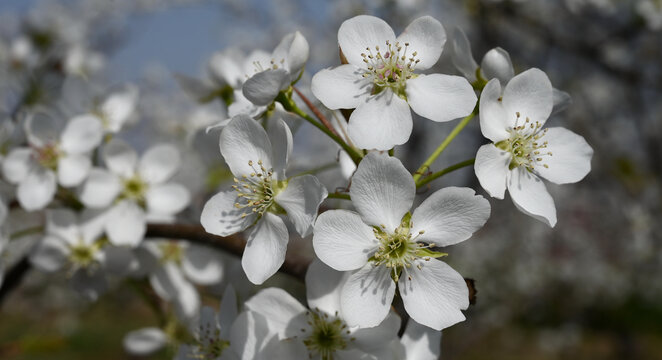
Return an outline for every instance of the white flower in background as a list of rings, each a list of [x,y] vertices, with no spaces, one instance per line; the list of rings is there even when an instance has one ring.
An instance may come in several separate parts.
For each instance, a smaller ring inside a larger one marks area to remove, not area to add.
[[[662,3],[658,0],[637,0],[635,7],[635,11],[645,20],[647,28],[654,31],[662,29]]]
[[[17,196],[20,205],[26,210],[30,211],[43,209],[51,202],[56,191],[57,183],[64,187],[71,187],[79,185],[88,176],[91,166],[90,152],[101,143],[103,132],[101,124],[96,118],[88,115],[82,115],[71,119],[59,136],[53,134],[53,129],[47,129],[49,120],[43,117],[27,117],[25,125],[25,129],[28,141],[30,147],[18,147],[11,150],[3,162],[3,173],[9,183],[18,185]]]
[[[309,55],[309,44],[300,32],[296,31],[285,36],[274,50],[268,59],[258,59],[254,61],[254,74],[244,81],[242,88],[243,95],[252,103],[259,106],[266,106],[272,103],[280,91],[286,89],[298,80],[302,72]]]
[[[31,40],[26,36],[20,36],[12,41],[9,50],[10,58],[14,65],[23,66],[29,68],[33,67],[38,64],[39,59],[39,55],[36,50]]]
[[[152,240],[142,243],[141,248],[146,251],[138,252],[137,258],[141,262],[140,266],[148,275],[150,283],[157,294],[165,300],[174,303],[178,315],[184,320],[190,320],[200,312],[200,297],[193,283],[204,286],[217,284],[223,280],[223,265],[217,252],[207,247],[200,246],[183,241],[165,240]]]
[[[438,74],[424,75],[416,72],[431,68],[438,60],[446,40],[446,35],[442,25],[432,17],[427,16],[415,19],[397,39],[389,24],[373,16],[360,15],[343,22],[338,32],[338,42],[348,64],[318,72],[313,78],[311,87],[314,95],[329,109],[355,109],[349,119],[348,132],[351,139],[358,146],[365,149],[387,150],[407,142],[412,130],[412,118],[409,106],[417,114],[437,122],[445,122],[469,115],[474,108],[477,98],[470,84],[462,77]]]
[[[165,144],[156,145],[148,149],[139,160],[135,151],[126,143],[118,139],[114,139],[103,147],[102,156],[108,169],[94,168],[79,190],[80,201],[86,206],[92,208],[103,208],[113,205],[108,211],[105,227],[109,239],[114,245],[137,246],[145,235],[147,221],[172,221],[177,213],[183,210],[190,203],[190,193],[184,186],[169,181],[179,168],[180,162],[179,151],[173,146]]]
[[[514,68],[509,53],[505,50],[499,47],[494,48],[488,51],[484,56],[479,67],[473,57],[469,40],[466,35],[461,29],[457,28],[454,33],[453,42],[452,61],[455,66],[474,86],[478,86],[492,79],[496,79],[505,84],[514,76]],[[563,91],[553,88],[553,95],[554,105],[552,114],[556,114],[569,106],[572,100],[569,94]]]
[[[68,209],[46,210],[46,225],[44,237],[30,256],[31,263],[40,270],[50,272],[66,269],[72,285],[76,290],[92,299],[96,299],[107,287],[107,273],[111,272],[128,264],[127,254],[116,249],[103,237],[105,214],[99,210],[86,209],[79,215]]]
[[[396,339],[400,324],[400,318],[393,312],[378,326],[373,328],[349,327],[344,320],[340,302],[340,291],[345,278],[344,273],[333,270],[315,259],[308,269],[306,276],[307,308],[282,289],[276,288],[269,288],[261,291],[245,303],[247,309],[261,314],[266,318],[271,332],[277,333],[281,341],[272,343],[271,351],[274,355],[273,359],[317,359],[321,360],[334,359],[395,359],[391,349],[383,345]]]
[[[68,49],[63,60],[65,72],[69,74],[87,76],[94,74],[101,70],[103,68],[105,61],[102,54],[88,49],[78,44]]]
[[[95,115],[98,116],[102,123],[105,131],[109,133],[116,133],[120,131],[125,123],[128,121],[134,112],[138,103],[139,91],[137,87],[133,85],[126,85],[122,90],[116,91],[111,93],[103,99],[99,105],[91,112]]]
[[[201,223],[207,232],[222,236],[227,236],[244,230],[254,225],[248,235],[248,241],[242,259],[242,266],[249,280],[256,284],[261,284],[278,270],[284,261],[289,236],[285,224],[278,214],[287,214],[300,236],[308,236],[312,231],[312,225],[315,220],[319,206],[327,195],[327,191],[317,178],[311,175],[298,176],[288,179],[285,173],[287,162],[292,150],[292,135],[288,126],[280,119],[269,127],[269,134],[253,119],[245,115],[238,115],[224,128],[220,136],[220,151],[236,179],[232,190],[222,191],[207,201],[201,215]]]
[[[514,203],[519,210],[553,227],[557,222],[554,203],[541,179],[544,178],[554,183],[561,184],[578,182],[588,174],[593,150],[582,137],[564,128],[543,128],[552,110],[553,102],[552,86],[546,74],[535,67],[516,76],[502,89],[499,79],[492,79],[484,88],[480,102],[480,124],[483,135],[494,143],[481,146],[476,155],[475,171],[481,185],[492,197],[502,199],[507,188]]]
[[[358,213],[345,210],[332,210],[321,213],[315,225],[313,244],[317,256],[328,265],[339,271],[353,271],[341,291],[341,310],[349,326],[371,327],[378,324],[387,316],[397,285],[407,313],[417,322],[437,330],[450,326],[465,319],[461,311],[469,306],[467,285],[461,275],[443,262],[436,259],[444,254],[431,250],[437,246],[448,246],[466,240],[487,221],[490,211],[489,202],[470,189],[451,187],[442,189],[429,196],[413,213],[409,213],[415,197],[415,184],[411,176],[398,159],[370,152],[361,162],[353,177],[350,195]]]

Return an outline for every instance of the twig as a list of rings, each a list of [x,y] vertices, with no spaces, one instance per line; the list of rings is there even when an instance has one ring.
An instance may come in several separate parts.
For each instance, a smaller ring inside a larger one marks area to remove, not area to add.
[[[339,136],[335,129],[325,116],[321,112],[318,108],[314,106],[315,105],[295,87],[292,87],[297,94],[304,102],[306,105],[315,115],[322,123],[326,127],[333,133],[337,136]]]

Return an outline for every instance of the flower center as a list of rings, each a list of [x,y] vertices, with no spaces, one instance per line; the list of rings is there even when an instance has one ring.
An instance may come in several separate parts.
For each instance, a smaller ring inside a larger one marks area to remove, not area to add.
[[[56,170],[58,162],[58,160],[63,153],[59,150],[56,144],[50,144],[40,148],[35,148],[35,154],[37,162],[44,167],[52,170]]]
[[[349,337],[349,331],[346,324],[336,316],[332,317],[318,309],[306,312],[309,318],[308,323],[312,329],[311,334],[302,341],[308,348],[310,357],[317,355],[323,360],[332,360],[335,352],[346,348],[348,341],[354,341],[354,337]]]
[[[145,196],[149,186],[138,174],[130,178],[123,179],[123,189],[120,195],[119,199],[125,199],[134,200],[140,206],[144,208],[146,207],[146,200]]]
[[[220,338],[220,330],[216,328],[205,327],[201,325],[200,328],[200,339],[195,350],[195,355],[202,359],[216,359],[220,357],[225,349],[230,346],[230,341]]]
[[[74,269],[84,268],[88,268],[95,264],[97,260],[97,254],[103,246],[104,242],[104,239],[100,239],[91,244],[87,244],[81,239],[79,239],[78,243],[74,245],[69,245],[70,254],[69,255],[69,260]]]
[[[523,166],[530,171],[534,171],[534,166],[542,166],[548,169],[549,165],[543,162],[545,156],[552,156],[552,152],[545,151],[548,145],[548,141],[541,141],[548,129],[542,129],[542,124],[537,121],[533,124],[527,116],[521,125],[517,125],[521,122],[521,115],[518,111],[516,114],[517,119],[515,126],[509,130],[510,138],[499,142],[495,145],[499,148],[512,154],[512,158],[508,168],[511,170],[519,166]]]
[[[287,182],[278,182],[273,179],[273,169],[266,169],[261,160],[257,160],[257,165],[250,159],[247,164],[254,170],[248,175],[243,175],[240,179],[234,178],[235,185],[232,186],[237,193],[237,201],[234,206],[238,209],[249,209],[253,213],[261,216],[267,211],[274,211],[278,212],[280,208],[274,201],[275,196],[287,186]],[[242,214],[242,218],[247,216],[251,213],[247,211]]]
[[[417,237],[425,233],[423,229],[415,234],[410,233],[413,226],[411,219],[411,213],[407,213],[403,218],[400,225],[393,232],[389,232],[383,224],[378,227],[373,227],[373,232],[380,245],[378,249],[369,260],[376,266],[384,266],[391,269],[393,281],[398,281],[402,271],[407,272],[414,260],[421,259],[428,261],[434,257],[440,257],[448,254],[438,252],[431,250],[436,245],[433,243],[426,244],[415,241]]]
[[[421,60],[416,58],[418,52],[409,50],[409,43],[404,43],[404,47],[398,41],[394,44],[387,40],[386,48],[382,54],[379,46],[375,46],[374,51],[370,48],[366,48],[367,53],[362,53],[363,61],[368,65],[367,70],[362,76],[365,78],[371,78],[373,82],[374,86],[372,93],[376,94],[389,87],[394,93],[406,100],[406,81],[417,76],[414,72],[416,66]]]
[[[167,263],[172,262],[178,265],[182,264],[183,254],[183,250],[181,246],[177,242],[173,241],[168,241],[167,243],[159,244],[159,247],[161,251],[161,257],[160,259],[162,263]]]

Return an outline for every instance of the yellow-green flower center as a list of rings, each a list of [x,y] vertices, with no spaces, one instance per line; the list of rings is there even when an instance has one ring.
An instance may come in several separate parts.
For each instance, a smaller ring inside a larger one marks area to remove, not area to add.
[[[548,169],[549,165],[543,162],[545,156],[552,156],[551,152],[544,150],[548,147],[548,142],[542,139],[547,132],[547,129],[542,130],[542,124],[537,121],[534,124],[528,117],[521,121],[521,114],[518,112],[515,114],[517,118],[515,127],[509,130],[510,138],[499,142],[495,144],[498,148],[511,153],[512,157],[509,166],[509,170],[522,166],[530,171],[534,171],[534,166],[542,166]]]
[[[145,196],[149,186],[139,175],[135,175],[134,177],[128,178],[122,180],[122,191],[119,197],[121,199],[126,199],[133,200],[140,206],[144,208],[146,207],[146,200]]]
[[[50,144],[40,148],[35,148],[35,154],[37,162],[44,167],[52,170],[56,170],[58,163],[59,159],[63,154],[56,144]]]
[[[235,185],[232,186],[237,193],[237,200],[235,204],[236,209],[251,209],[243,213],[242,217],[248,216],[251,212],[261,217],[267,210],[276,213],[281,213],[285,211],[274,201],[275,197],[287,187],[287,181],[278,181],[273,178],[273,169],[267,169],[263,166],[263,162],[259,159],[256,164],[251,160],[247,163],[254,170],[248,175],[244,175],[240,178],[234,178]]]
[[[160,261],[163,263],[169,263],[171,262],[181,266],[183,256],[184,249],[177,242],[173,241],[167,241],[169,242],[159,244],[159,248],[161,251],[161,256]]]
[[[309,319],[307,323],[311,326],[311,333],[302,341],[308,349],[310,358],[317,355],[323,360],[333,360],[335,352],[346,348],[348,343],[355,340],[353,337],[349,337],[350,332],[346,324],[336,316],[332,317],[325,313],[318,310],[307,311],[307,315]]]
[[[374,51],[370,47],[366,48],[366,53],[361,54],[363,60],[367,65],[367,71],[361,76],[371,79],[374,85],[372,92],[374,94],[379,93],[388,87],[396,94],[406,100],[406,81],[417,76],[414,72],[416,65],[421,61],[415,57],[418,55],[416,51],[412,51],[409,47],[409,43],[402,44],[398,42],[394,44],[387,40],[385,49],[380,49],[380,46],[375,46]]]

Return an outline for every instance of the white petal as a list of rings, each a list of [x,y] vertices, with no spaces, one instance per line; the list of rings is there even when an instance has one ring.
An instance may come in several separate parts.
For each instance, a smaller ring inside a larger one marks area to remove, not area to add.
[[[156,292],[167,301],[173,301],[177,313],[182,319],[187,320],[193,319],[199,313],[200,305],[200,299],[196,289],[192,284],[185,279],[180,269],[173,263],[166,263],[155,271],[149,279]]]
[[[230,338],[231,326],[232,324],[238,316],[238,312],[237,295],[232,285],[228,284],[222,296],[218,317],[218,323],[220,327],[221,335],[220,333],[221,338],[226,339]]]
[[[492,49],[485,54],[481,63],[481,69],[486,79],[489,80],[495,78],[499,79],[503,83],[507,83],[514,75],[514,69],[508,52],[498,46],[497,48]]]
[[[383,20],[374,16],[364,15],[359,15],[344,21],[341,25],[338,32],[338,42],[343,54],[349,63],[359,67],[365,67],[361,54],[367,52],[366,48],[370,48],[373,52],[376,52],[375,47],[378,46],[382,49],[386,47],[386,40],[394,43],[395,35],[391,27]]]
[[[180,165],[180,154],[177,148],[171,145],[161,144],[149,148],[142,156],[139,163],[138,171],[142,179],[151,184],[163,183],[172,177],[177,171]]]
[[[352,109],[357,107],[364,99],[370,95],[373,85],[369,78],[362,77],[364,70],[350,64],[346,64],[334,68],[324,69],[315,74],[312,79],[311,89],[315,97],[319,99],[328,109]]]
[[[238,201],[236,191],[223,191],[215,195],[206,202],[202,212],[200,221],[205,230],[209,233],[222,236],[227,236],[242,231],[255,222],[256,216],[249,208],[237,209],[234,204]],[[242,217],[242,214],[247,214],[247,216]]]
[[[474,167],[476,175],[481,185],[489,195],[498,199],[503,199],[506,188],[506,180],[508,175],[509,167],[512,158],[511,154],[498,148],[493,144],[487,144],[480,147],[477,153]]]
[[[100,145],[103,135],[103,128],[101,123],[97,117],[89,114],[73,117],[68,123],[61,135],[60,144],[63,150],[68,153],[79,154],[88,152]]]
[[[532,123],[538,122],[543,125],[551,113],[553,105],[553,94],[551,82],[545,73],[535,67],[519,74],[511,79],[505,87],[503,94],[503,104],[506,114],[509,119],[515,119],[518,111],[520,114],[520,122],[528,117]]]
[[[146,226],[145,213],[135,202],[128,200],[123,200],[117,204],[109,211],[106,226],[106,232],[111,242],[115,245],[119,246],[126,245],[135,247],[140,243],[143,238],[146,231]]]
[[[245,81],[242,87],[243,95],[250,101],[256,105],[267,105],[273,102],[280,91],[288,84],[289,74],[285,69],[268,69],[254,75]]]
[[[279,117],[268,129],[268,135],[272,147],[273,161],[272,165],[277,180],[284,180],[289,156],[292,152],[293,144],[292,134],[290,129],[285,122]]]
[[[309,44],[303,35],[298,31],[286,35],[275,49],[271,57],[277,61],[285,60],[286,70],[292,75],[291,81],[296,79],[308,59],[309,53]]]
[[[236,48],[230,48],[223,51],[214,53],[210,59],[208,64],[208,68],[215,78],[234,88],[239,87],[243,81],[245,73],[241,68],[242,58],[241,54]]]
[[[232,326],[230,339],[231,349],[241,356],[241,360],[247,360],[260,359],[259,355],[265,343],[271,335],[268,328],[267,321],[263,315],[250,311],[244,311],[238,317]]]
[[[511,134],[507,131],[515,125],[515,116],[508,117],[503,106],[501,98],[502,94],[501,84],[498,79],[492,79],[485,86],[481,94],[479,108],[480,126],[482,135],[496,143],[509,138]]]
[[[181,265],[183,271],[186,276],[194,282],[201,285],[210,285],[218,283],[223,279],[223,264],[218,253],[214,250],[207,247],[191,244],[185,251]]]
[[[86,155],[70,154],[72,155],[66,155],[59,159],[57,168],[58,182],[64,187],[71,187],[76,186],[83,182],[90,172],[91,166],[91,159]]]
[[[99,208],[109,206],[119,193],[121,189],[120,179],[113,173],[100,168],[92,168],[86,181],[85,181],[80,189],[79,198],[86,207]]]
[[[306,312],[306,308],[287,292],[279,288],[268,288],[261,291],[245,302],[246,309],[263,315],[267,320],[268,325],[271,332],[278,333],[281,338],[287,337],[290,332],[288,329],[291,325],[292,320],[298,316]],[[295,329],[298,331],[301,329]]]
[[[541,157],[543,160],[535,166],[535,172],[544,178],[555,183],[560,184],[573,183],[581,180],[590,172],[593,150],[583,137],[569,130],[559,127],[549,128],[543,138],[548,143],[547,148],[541,150]],[[546,163],[547,167],[541,165]],[[545,155],[550,152],[552,155]]]
[[[272,161],[272,152],[271,143],[265,130],[253,119],[245,115],[237,115],[230,122],[223,130],[220,136],[220,147],[221,153],[233,174],[237,177],[248,176],[260,168],[257,161],[262,161],[262,165],[268,170],[273,168]],[[250,160],[253,166],[249,165]]]
[[[404,272],[397,283],[406,310],[413,320],[423,325],[440,330],[466,319],[461,311],[467,309],[469,305],[469,297],[468,288],[462,276],[442,261],[434,259],[428,261],[416,260],[408,272],[408,277]]]
[[[476,104],[477,98],[475,93],[472,87],[465,78],[457,76],[437,74],[427,75],[422,75],[407,81],[406,90],[408,102],[414,112],[424,117],[437,122],[444,122],[453,120],[471,114]]]
[[[453,35],[453,44],[452,61],[456,68],[471,82],[476,81],[476,72],[478,65],[473,57],[469,41],[466,35],[460,28],[456,28]]]
[[[348,135],[354,144],[363,149],[389,150],[397,145],[401,145],[407,142],[410,136],[413,124],[408,103],[388,89],[379,94],[364,99],[352,113],[349,120],[348,129]]]
[[[411,175],[397,158],[370,152],[359,164],[358,168],[353,177],[350,192],[351,199],[359,213],[367,224],[374,226],[385,225],[387,231],[392,232],[400,225],[403,217],[411,208],[415,194],[415,185]]]
[[[22,208],[28,211],[40,210],[47,206],[53,198],[56,190],[56,180],[55,175],[52,171],[41,168],[34,168],[28,175],[19,185],[17,191],[17,198]]]
[[[341,293],[341,309],[348,326],[371,327],[377,326],[385,319],[388,314],[395,291],[396,286],[390,275],[390,269],[383,266],[376,267],[369,263],[362,268],[352,273],[342,288]]]
[[[434,330],[430,328],[420,324],[413,320],[410,320],[407,324],[404,334],[402,336],[401,341],[405,348],[406,354],[406,359],[435,360],[439,360],[441,353],[441,340],[442,332]]]
[[[437,191],[424,200],[414,212],[411,219],[413,225],[412,234],[416,234],[422,230],[426,231],[417,237],[417,241],[428,242],[441,246],[448,246],[458,243],[467,239],[484,225],[490,214],[490,203],[480,195],[475,195],[473,188],[447,187]]]
[[[78,244],[80,233],[78,225],[78,217],[72,210],[66,209],[50,209],[46,211],[46,230],[49,235],[53,235],[60,238],[63,241],[70,244]]]
[[[553,106],[552,115],[556,114],[566,109],[572,103],[572,99],[570,95],[566,92],[553,88],[553,101],[554,105]]]
[[[103,114],[106,122],[104,125],[107,130],[114,133],[118,132],[133,112],[137,103],[139,92],[137,87],[133,86],[128,86],[125,90],[111,94],[103,103],[101,106],[101,111]]]
[[[326,264],[339,271],[355,270],[364,266],[369,258],[379,246],[372,228],[364,223],[358,214],[347,210],[330,210],[322,213],[316,221],[313,236],[313,246],[316,254]]]
[[[319,309],[330,315],[334,315],[335,313],[340,311],[340,290],[343,283],[345,273],[332,269],[318,259],[314,259],[307,269],[305,280],[307,301],[310,309]]]
[[[137,160],[137,155],[134,149],[125,142],[116,138],[115,138],[103,147],[102,154],[105,163],[109,170],[116,174],[126,178],[133,176],[136,168]]]
[[[543,181],[523,167],[518,167],[509,171],[507,182],[507,187],[513,202],[519,210],[532,217],[545,223],[553,228],[557,221],[555,205],[553,200],[547,191]]]
[[[62,268],[67,262],[70,251],[62,239],[58,237],[47,235],[35,248],[29,258],[32,265],[45,272],[53,272]]]
[[[24,180],[28,175],[31,169],[38,166],[33,156],[33,150],[29,148],[24,148],[20,147],[12,149],[2,162],[4,176],[11,184],[16,184]]]
[[[189,191],[187,188],[179,184],[171,183],[150,186],[145,196],[148,210],[151,213],[170,215],[178,213],[187,207],[190,202],[191,198]]]
[[[351,336],[354,338],[353,346],[375,355],[382,355],[377,357],[378,359],[393,358],[390,349],[384,345],[392,340],[397,339],[397,335],[400,328],[401,319],[394,311],[390,311],[386,317],[378,326],[370,328],[360,328],[353,332]]]
[[[298,233],[303,237],[307,236],[312,233],[313,227],[318,211],[320,205],[327,196],[327,190],[314,175],[304,175],[295,177],[289,180],[286,189],[276,195],[275,202],[286,210],[288,218],[293,222]]]
[[[416,19],[409,24],[397,39],[401,46],[408,42],[407,55],[417,51],[416,59],[421,61],[415,66],[419,70],[423,70],[428,69],[434,65],[438,60],[446,41],[446,33],[441,23],[437,20],[430,16],[424,16]]]
[[[151,354],[163,348],[167,343],[167,336],[160,328],[149,327],[151,328],[145,328],[130,332],[124,337],[123,344],[126,351],[132,355],[143,356]]]
[[[285,254],[289,237],[285,224],[279,216],[266,212],[249,233],[247,242],[242,259],[242,266],[249,280],[253,283],[257,285],[261,284],[278,271],[285,259]]]

